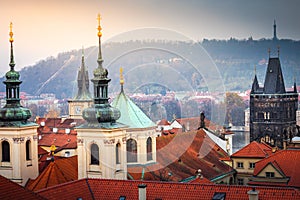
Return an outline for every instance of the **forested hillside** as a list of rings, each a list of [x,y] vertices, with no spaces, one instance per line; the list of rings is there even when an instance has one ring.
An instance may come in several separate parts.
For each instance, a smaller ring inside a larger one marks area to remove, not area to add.
[[[148,82],[160,84],[170,90],[180,91],[199,90],[204,91],[209,90],[208,85],[213,85],[215,80],[211,77],[207,78],[211,74],[218,73],[221,77],[226,91],[241,91],[250,89],[254,73],[254,67],[255,65],[259,81],[263,83],[266,68],[266,64],[269,56],[268,49],[271,49],[271,56],[278,56],[277,48],[280,47],[280,56],[286,87],[291,87],[295,77],[300,83],[300,41],[284,40],[279,40],[275,41],[266,39],[256,40],[249,39],[245,40],[204,40],[198,43],[190,42],[148,41],[130,41],[122,43],[107,43],[102,46],[104,65],[109,71],[109,78],[111,78],[110,92],[115,92],[119,91],[119,68],[124,67],[125,84],[126,90],[131,92],[142,90],[145,79],[149,79]],[[36,65],[23,68],[20,72],[22,81],[21,90],[33,95],[38,95],[42,93],[54,93],[59,98],[71,98],[75,95],[77,85],[76,81],[78,68],[81,64],[82,50],[73,50],[73,51],[61,53],[56,57],[50,57],[38,62]],[[85,49],[84,53],[86,66],[88,67],[90,78],[93,78],[93,71],[97,66],[97,61],[98,47],[91,47]],[[212,67],[216,67],[217,70],[207,71]],[[5,91],[3,83],[1,86],[1,91]]]

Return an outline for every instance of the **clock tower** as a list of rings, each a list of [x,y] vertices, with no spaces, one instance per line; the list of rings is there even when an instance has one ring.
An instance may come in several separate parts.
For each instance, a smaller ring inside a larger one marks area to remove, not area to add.
[[[89,91],[89,77],[87,67],[85,66],[84,57],[84,52],[82,48],[82,60],[81,65],[78,72],[77,82],[78,90],[77,94],[73,99],[69,100],[68,99],[69,107],[69,117],[73,119],[82,119],[82,111],[86,108],[90,107],[92,105],[93,101],[91,97],[91,95]]]

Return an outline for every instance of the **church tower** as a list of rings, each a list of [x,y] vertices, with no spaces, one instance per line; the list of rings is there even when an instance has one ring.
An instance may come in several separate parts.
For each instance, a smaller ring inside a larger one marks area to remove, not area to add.
[[[98,67],[93,71],[94,76],[92,80],[94,87],[94,103],[91,107],[84,109],[82,115],[86,122],[86,123],[76,128],[77,133],[78,167],[78,179],[88,178],[127,179],[126,152],[126,134],[125,125],[124,125],[115,121],[120,118],[120,112],[118,109],[111,107],[108,101],[109,100],[108,93],[108,84],[110,81],[107,69],[103,68],[102,64],[103,62],[101,50],[101,35],[102,37],[100,22],[100,15],[98,15],[98,36],[99,40]]]
[[[29,178],[34,180],[38,175],[38,156],[37,148],[38,144],[37,129],[38,125],[27,120],[32,116],[30,110],[21,106],[20,99],[20,84],[23,82],[19,80],[20,76],[19,72],[14,70],[15,65],[13,51],[13,41],[14,43],[12,28],[12,22],[10,25],[10,38],[9,40],[11,47],[10,64],[9,62],[10,70],[5,74],[6,80],[2,82],[6,85],[6,105],[0,109],[0,175],[4,176],[7,178],[24,186]]]
[[[298,94],[294,83],[294,91],[286,91],[279,57],[279,48],[278,50],[278,57],[269,57],[268,65],[265,77],[264,87],[260,87],[256,76],[255,74],[250,95],[250,141],[264,141],[272,146],[283,147],[284,142],[289,141],[297,134],[296,123],[296,112],[298,108]]]
[[[91,106],[93,102],[92,99],[89,89],[89,77],[87,67],[85,66],[84,55],[84,49],[82,49],[82,54],[81,65],[78,72],[77,82],[77,86],[78,88],[77,95],[73,98],[75,99],[68,100],[69,106],[69,117],[73,119],[82,119],[82,111],[87,108]]]

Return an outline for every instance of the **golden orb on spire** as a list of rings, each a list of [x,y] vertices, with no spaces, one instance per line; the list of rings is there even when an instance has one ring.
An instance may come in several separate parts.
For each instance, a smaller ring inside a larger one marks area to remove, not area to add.
[[[9,35],[10,37],[9,42],[13,43],[12,42],[14,41],[13,36],[12,28],[13,24],[14,23],[10,22],[10,30]]]
[[[98,29],[97,27],[98,31],[98,37],[101,37],[102,35],[101,29],[102,30],[100,23],[101,17],[99,13],[97,17],[98,23]]]
[[[123,69],[124,68],[120,67],[120,84],[123,85],[124,83],[123,73]]]

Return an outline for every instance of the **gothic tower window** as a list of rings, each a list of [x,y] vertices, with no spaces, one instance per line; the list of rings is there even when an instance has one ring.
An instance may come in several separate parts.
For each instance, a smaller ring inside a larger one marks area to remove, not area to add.
[[[2,148],[2,162],[10,162],[10,146],[8,141],[3,141],[1,146]]]
[[[99,165],[99,148],[97,144],[92,144],[91,147],[91,164],[94,165]]]
[[[120,164],[121,162],[121,145],[122,144],[118,143],[116,145],[116,164]]]
[[[152,160],[152,141],[151,137],[148,137],[146,144],[147,150],[147,161]]]
[[[127,161],[128,163],[133,162],[137,162],[137,142],[133,139],[129,139],[129,141],[128,139],[126,143],[127,157]]]
[[[31,151],[31,142],[32,141],[28,140],[26,142],[26,159],[27,161],[32,159],[31,156],[32,158]]]

